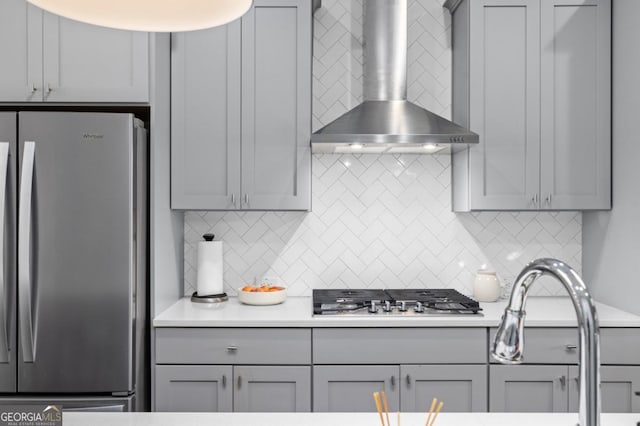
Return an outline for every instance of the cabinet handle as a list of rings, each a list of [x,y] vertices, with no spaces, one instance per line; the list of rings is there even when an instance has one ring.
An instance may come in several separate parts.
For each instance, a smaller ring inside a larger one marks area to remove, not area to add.
[[[245,193],[244,198],[245,205],[246,203],[248,206],[249,202],[249,197],[247,193]]]
[[[532,203],[535,205],[539,204],[538,203],[538,194],[536,193],[532,198]]]
[[[227,380],[226,375],[223,375],[222,378],[222,387],[225,388],[227,383]]]
[[[411,379],[409,374],[407,374],[406,377],[406,384],[409,386],[411,383]]]
[[[546,198],[546,200],[545,198],[547,204],[551,204],[552,196],[552,195],[553,194],[549,193]]]
[[[636,391],[635,393],[634,391],[635,396],[640,396],[640,392]]]
[[[48,83],[46,84],[46,88],[45,90],[47,94],[50,94],[52,91],[53,90],[50,84]]]
[[[231,204],[235,206],[235,195],[233,192],[231,195]]]
[[[577,387],[579,388],[579,381],[580,383],[579,377],[575,377],[574,380]]]
[[[565,389],[566,383],[566,376],[562,375],[564,376],[560,376],[558,379],[562,389]]]
[[[237,379],[237,386],[239,390],[241,387],[242,381],[242,377],[239,375]]]
[[[391,380],[391,386],[392,388],[395,387],[395,376],[391,376],[390,382]]]
[[[32,83],[30,89],[31,93],[34,93],[38,91],[38,89],[35,84],[36,83]]]
[[[577,350],[577,345],[573,344],[567,344],[566,347],[566,351],[569,352],[573,352]]]
[[[228,346],[227,349],[229,352],[236,352],[238,349],[238,347],[236,346]]]

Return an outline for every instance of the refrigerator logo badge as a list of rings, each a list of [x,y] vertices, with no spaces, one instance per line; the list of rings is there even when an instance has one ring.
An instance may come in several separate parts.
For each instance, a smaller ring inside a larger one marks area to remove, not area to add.
[[[83,141],[88,142],[95,142],[100,141],[105,138],[103,134],[88,133],[84,133],[86,134],[83,134]]]
[[[0,405],[0,426],[62,426],[62,409],[55,405]]]

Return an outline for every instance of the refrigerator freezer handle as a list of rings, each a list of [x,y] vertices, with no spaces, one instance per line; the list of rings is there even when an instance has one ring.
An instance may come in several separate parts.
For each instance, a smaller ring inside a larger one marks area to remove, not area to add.
[[[9,153],[9,142],[0,142],[0,363],[5,363],[9,361],[10,344],[8,339],[9,333],[7,329],[9,323],[7,315],[8,311],[7,286],[5,270],[6,266],[4,261],[5,257],[4,249],[5,245],[5,237],[4,233],[6,216],[6,203],[8,163]]]
[[[19,195],[18,265],[19,320],[20,338],[21,343],[23,360],[27,364],[35,361],[35,349],[32,308],[31,254],[32,212],[33,179],[35,163],[35,142],[28,141],[24,143],[23,156]]]

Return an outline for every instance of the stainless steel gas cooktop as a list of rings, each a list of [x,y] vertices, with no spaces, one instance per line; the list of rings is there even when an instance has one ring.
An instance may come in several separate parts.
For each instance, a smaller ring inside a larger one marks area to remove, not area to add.
[[[314,315],[381,315],[404,316],[441,315],[482,315],[479,303],[453,289],[388,289],[384,290],[370,289],[326,289],[313,289],[313,303]]]

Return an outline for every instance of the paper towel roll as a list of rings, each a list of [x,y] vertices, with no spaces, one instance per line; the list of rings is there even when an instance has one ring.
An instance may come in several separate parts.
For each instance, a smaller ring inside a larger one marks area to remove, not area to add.
[[[197,251],[197,292],[198,296],[218,295],[224,293],[223,286],[223,241],[199,241]]]

